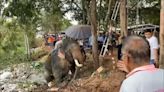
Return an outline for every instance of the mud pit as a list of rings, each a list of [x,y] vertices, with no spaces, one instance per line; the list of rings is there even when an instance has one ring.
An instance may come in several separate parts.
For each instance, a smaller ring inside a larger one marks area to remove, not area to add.
[[[68,85],[64,88],[59,89],[59,91],[57,92],[119,92],[119,89],[121,84],[125,77],[125,73],[124,73],[120,71],[116,70],[111,59],[111,57],[107,57],[109,58],[100,58],[101,65],[103,66],[103,70],[100,73],[94,72],[93,67],[93,63],[91,59],[89,58],[88,58],[86,63],[85,61],[85,66],[78,72],[77,77],[72,83]],[[34,92],[46,92],[48,87],[46,85],[42,85],[37,88],[32,91]]]

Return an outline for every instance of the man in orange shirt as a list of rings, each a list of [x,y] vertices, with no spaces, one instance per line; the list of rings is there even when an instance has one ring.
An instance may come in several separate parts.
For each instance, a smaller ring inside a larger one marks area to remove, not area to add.
[[[54,48],[55,38],[53,35],[49,35],[47,41],[49,49],[52,50]]]

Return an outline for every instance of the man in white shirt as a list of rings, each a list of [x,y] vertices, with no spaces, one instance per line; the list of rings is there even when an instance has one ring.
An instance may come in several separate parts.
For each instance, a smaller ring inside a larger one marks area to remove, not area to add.
[[[157,69],[153,64],[149,64],[150,58],[150,47],[147,41],[144,39],[140,37],[136,36],[132,36],[128,38],[123,45],[122,52],[122,61],[120,62],[118,62],[117,66],[119,69],[128,73],[126,76],[126,78],[123,82],[120,89],[120,92],[164,92],[164,70],[162,69]]]
[[[156,37],[152,35],[154,34],[153,33],[151,29],[149,29],[144,32],[145,36],[149,43],[151,52],[150,60],[150,64],[158,64],[158,49],[159,45],[158,47],[158,41]]]

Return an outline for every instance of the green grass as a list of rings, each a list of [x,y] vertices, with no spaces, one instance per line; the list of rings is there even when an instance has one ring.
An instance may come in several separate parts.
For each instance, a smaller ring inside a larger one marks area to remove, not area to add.
[[[23,63],[24,62],[28,62],[28,61],[25,57],[25,55],[17,55],[11,56],[7,55],[3,55],[3,58],[1,55],[0,62],[0,70],[4,69],[5,68],[9,67],[15,64]]]

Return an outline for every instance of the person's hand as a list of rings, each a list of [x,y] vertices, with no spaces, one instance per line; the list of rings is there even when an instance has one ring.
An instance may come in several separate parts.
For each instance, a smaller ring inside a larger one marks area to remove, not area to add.
[[[154,63],[156,68],[159,68],[159,63],[158,59],[154,59]]]
[[[158,61],[158,58],[155,58],[154,60],[154,64],[155,62],[157,65]]]
[[[158,57],[155,57],[154,62],[155,67],[159,68],[157,67],[159,67],[159,61]]]
[[[118,61],[117,65],[118,69],[127,73],[129,73],[129,71],[127,67],[125,62],[123,61]]]

